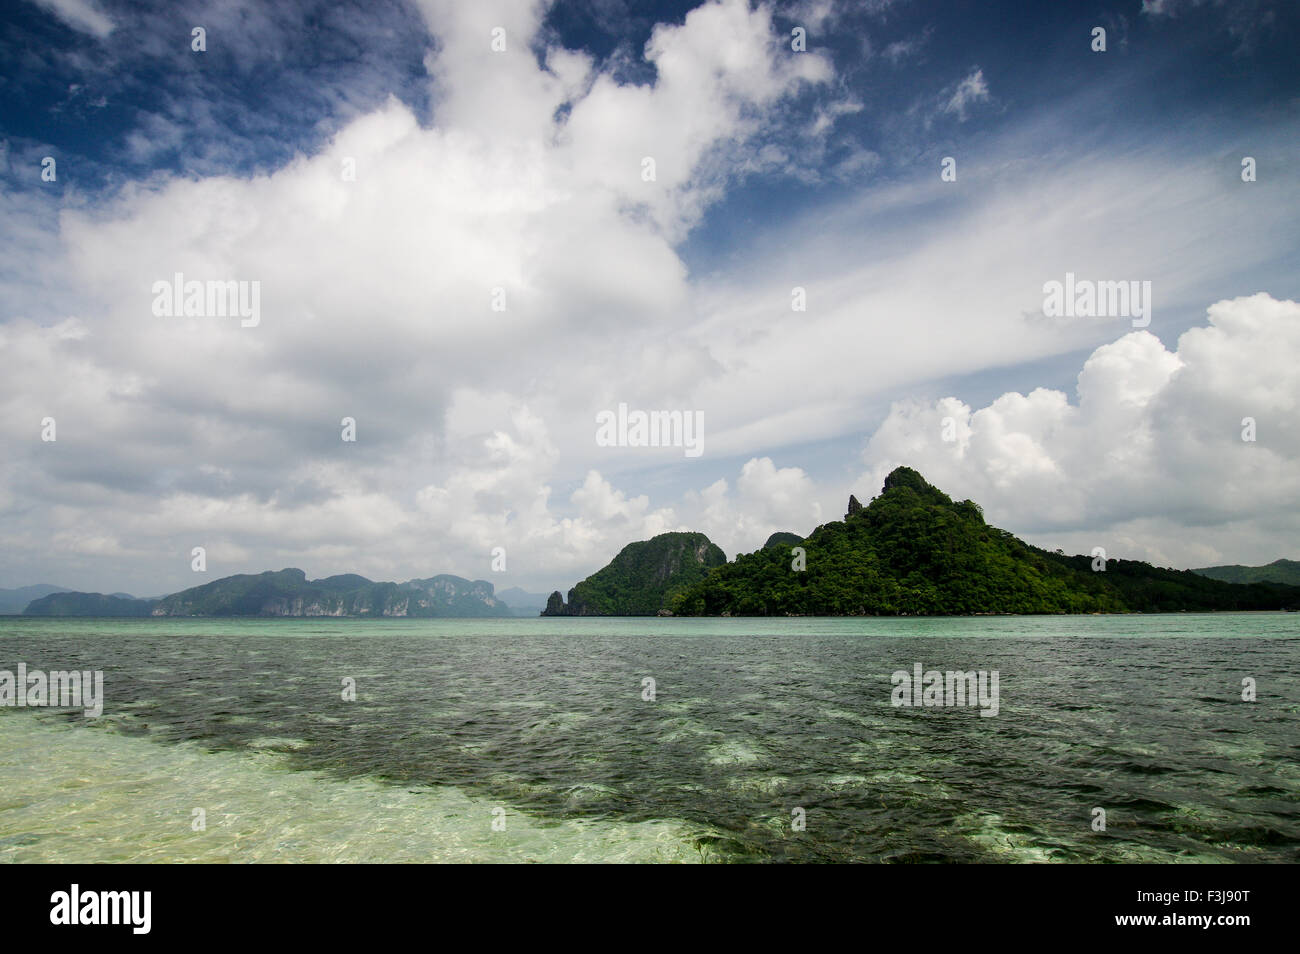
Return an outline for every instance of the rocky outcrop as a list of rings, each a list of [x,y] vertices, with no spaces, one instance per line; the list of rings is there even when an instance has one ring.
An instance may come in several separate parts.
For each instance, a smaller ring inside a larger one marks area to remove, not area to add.
[[[704,578],[711,569],[726,563],[725,554],[702,533],[673,532],[659,535],[650,540],[629,544],[606,567],[579,583],[569,591],[567,603],[562,600],[558,591],[551,596],[542,616],[652,616],[668,608],[672,599],[680,590]]]
[[[560,591],[553,591],[549,597],[545,608],[540,615],[547,616],[558,616],[565,615],[565,601]]]

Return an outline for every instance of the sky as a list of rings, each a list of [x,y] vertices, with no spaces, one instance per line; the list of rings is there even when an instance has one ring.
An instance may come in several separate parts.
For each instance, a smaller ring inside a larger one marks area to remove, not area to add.
[[[380,0],[362,3],[21,0],[0,13],[0,588],[40,583],[153,597],[235,573],[299,566],[312,578],[347,572],[395,581],[448,573],[538,592],[569,588],[631,543],[670,530],[703,530],[731,556],[843,516],[850,492],[867,502],[894,466],[911,465],[952,497],[980,502],[989,521],[1041,546],[1183,567],[1300,558],[1300,6],[1289,0],[1128,0],[1052,4],[810,0],[781,4]],[[597,416],[620,407],[679,411],[703,422],[699,452],[598,440]],[[1148,314],[1050,314],[1046,289],[1069,275],[1086,282],[1138,282]],[[166,315],[157,288],[175,278],[258,291],[256,315]]]

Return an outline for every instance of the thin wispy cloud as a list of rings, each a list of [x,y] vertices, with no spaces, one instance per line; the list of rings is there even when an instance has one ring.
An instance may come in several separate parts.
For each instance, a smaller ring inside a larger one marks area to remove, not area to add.
[[[982,69],[977,68],[958,84],[943,107],[944,112],[955,114],[963,122],[967,117],[968,109],[974,104],[988,101],[990,97],[988,87],[984,77]]]
[[[101,39],[108,37],[116,27],[116,23],[89,0],[31,0],[37,5],[55,15],[61,22],[74,29]]]

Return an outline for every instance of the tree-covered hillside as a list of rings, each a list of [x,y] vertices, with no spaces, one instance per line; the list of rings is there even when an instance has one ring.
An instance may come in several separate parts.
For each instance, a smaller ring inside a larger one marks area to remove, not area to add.
[[[567,604],[558,591],[552,594],[542,616],[620,616],[653,615],[668,605],[680,590],[702,579],[710,569],[726,564],[725,554],[702,533],[671,532],[658,535],[649,540],[629,544],[605,567],[570,589]]]
[[[1213,581],[1187,571],[1162,570],[1134,561],[1109,561],[1104,572],[1093,571],[1089,557],[1054,554],[1026,544],[1007,531],[986,525],[980,506],[969,500],[955,502],[910,468],[899,467],[887,477],[881,494],[864,507],[852,497],[845,519],[820,526],[801,544],[764,548],[738,558],[685,589],[670,603],[674,613],[689,615],[955,615],[1002,613],[1073,613],[1223,609],[1277,609],[1300,600],[1300,589],[1263,585],[1239,587]]]
[[[1246,583],[1269,582],[1300,586],[1300,561],[1285,559],[1279,559],[1269,564],[1261,566],[1229,565],[1217,566],[1194,569],[1190,572],[1213,579],[1231,583]]]
[[[57,592],[31,601],[24,610],[24,615],[39,616],[133,617],[149,617],[155,604],[151,600],[132,599],[97,593],[73,592]]]

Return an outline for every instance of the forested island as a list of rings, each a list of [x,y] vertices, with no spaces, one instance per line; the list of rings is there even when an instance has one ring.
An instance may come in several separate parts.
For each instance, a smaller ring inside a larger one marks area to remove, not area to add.
[[[607,566],[572,588],[566,601],[558,591],[552,594],[543,616],[643,615],[729,616],[1050,614],[1294,609],[1300,606],[1300,586],[1269,582],[1230,583],[1190,570],[1163,569],[1139,561],[1073,556],[1038,548],[986,523],[981,508],[970,499],[956,502],[909,467],[899,467],[889,474],[879,495],[864,506],[851,496],[844,519],[824,524],[802,539],[790,531],[773,534],[763,548],[728,562],[703,534],[668,533],[627,547]]]

